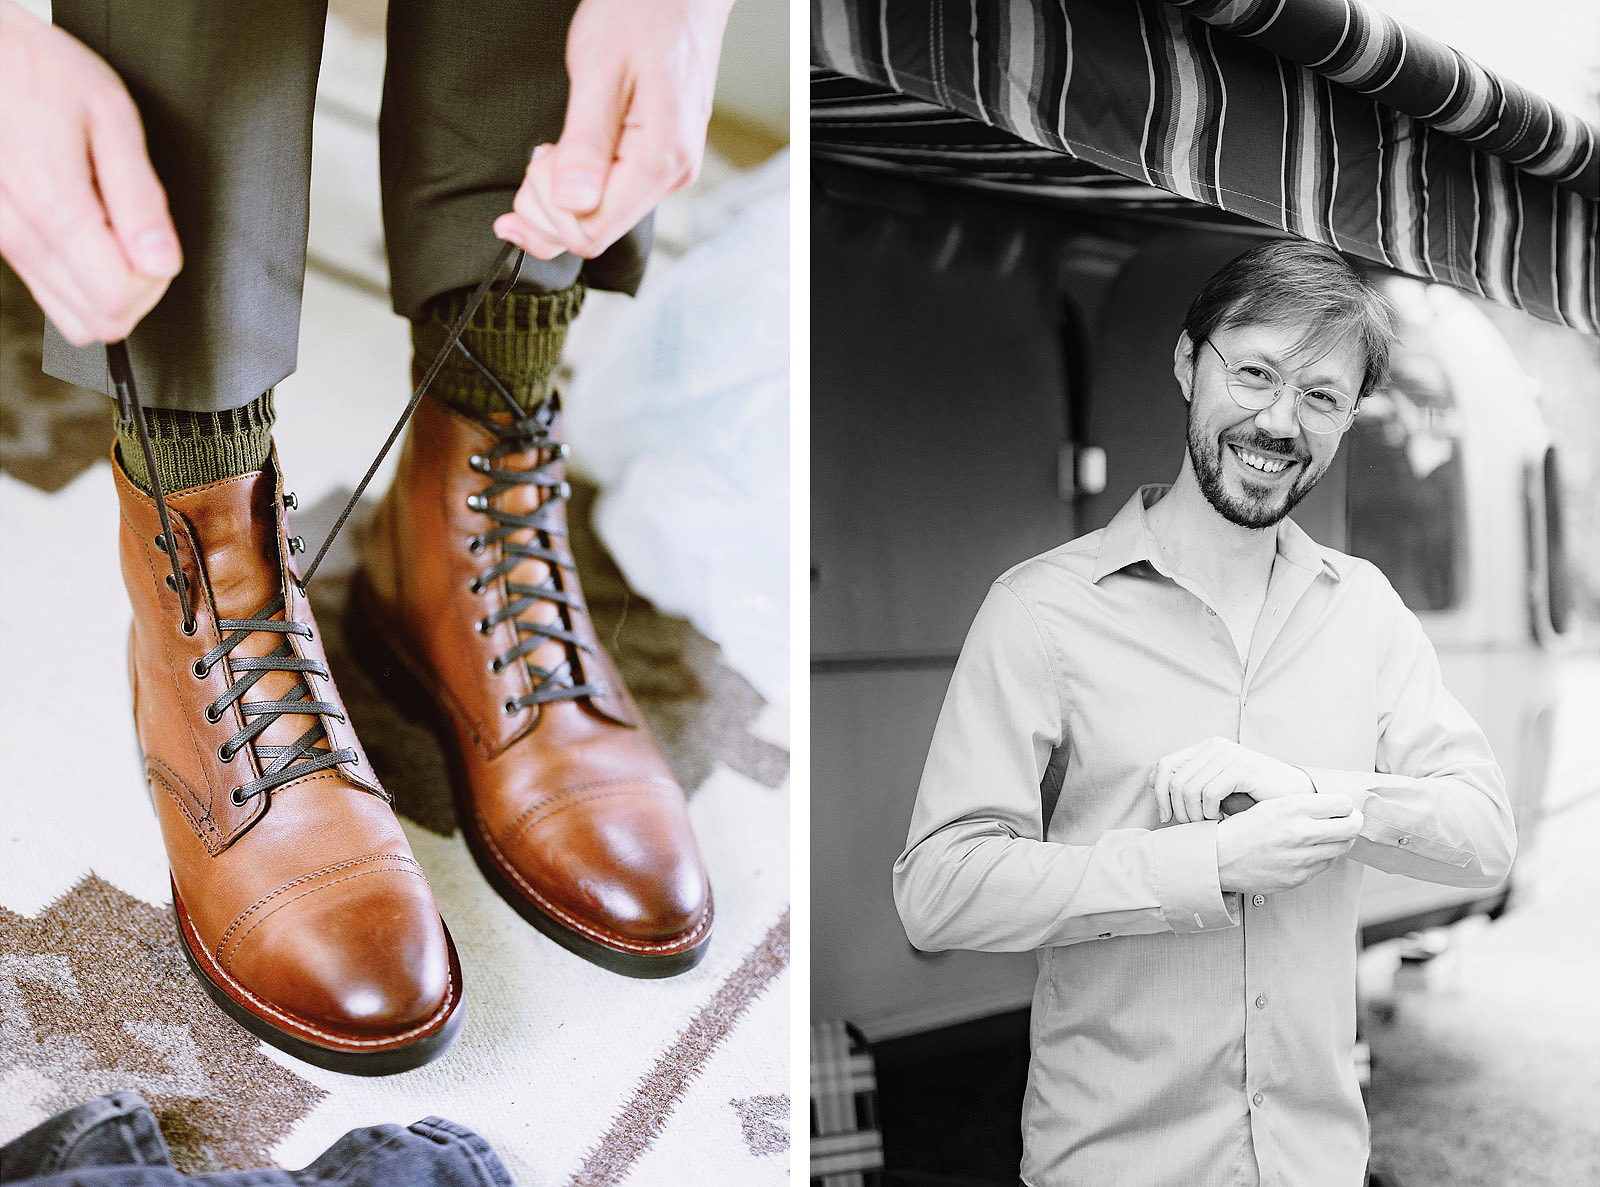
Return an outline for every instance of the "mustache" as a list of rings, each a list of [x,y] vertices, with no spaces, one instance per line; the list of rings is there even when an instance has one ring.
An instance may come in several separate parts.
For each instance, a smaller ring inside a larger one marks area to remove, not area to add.
[[[1236,434],[1226,434],[1221,438],[1222,444],[1238,446],[1266,456],[1276,456],[1292,460],[1309,461],[1308,456],[1296,448],[1291,441],[1270,436],[1258,431],[1252,433]]]

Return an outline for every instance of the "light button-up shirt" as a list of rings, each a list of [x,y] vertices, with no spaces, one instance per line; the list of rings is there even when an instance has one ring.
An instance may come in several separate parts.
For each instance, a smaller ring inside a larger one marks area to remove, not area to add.
[[[910,940],[921,949],[1038,950],[1039,972],[1032,1007],[1032,1056],[1023,1116],[1023,1179],[1033,1187],[1109,1182],[1124,1187],[1359,1187],[1368,1155],[1368,1130],[1354,1068],[1357,915],[1362,864],[1452,885],[1493,886],[1507,875],[1516,843],[1502,775],[1480,730],[1442,685],[1435,654],[1417,621],[1373,566],[1317,545],[1288,519],[1281,522],[1266,601],[1244,660],[1201,590],[1169,570],[1144,514],[1165,488],[1144,487],[1106,527],[1011,569],[990,588],[959,657],[929,751],[906,847],[894,867],[894,894]],[[1347,793],[1366,816],[1361,835],[1344,859],[1299,888],[1269,895],[1221,892],[1214,821],[1160,825],[1148,778],[1160,757],[1216,734],[1305,769],[1318,790]]]

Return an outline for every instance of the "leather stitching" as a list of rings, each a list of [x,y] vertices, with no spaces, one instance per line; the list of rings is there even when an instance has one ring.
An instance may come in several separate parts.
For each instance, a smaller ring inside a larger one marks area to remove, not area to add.
[[[598,799],[631,795],[665,794],[677,790],[677,785],[664,779],[615,779],[578,784],[561,790],[522,811],[507,827],[504,834],[509,841],[525,832],[528,826],[571,807]]]
[[[147,778],[161,786],[197,832],[203,828],[213,839],[220,839],[220,831],[209,811],[197,817],[184,799],[185,794],[198,806],[200,801],[188,784],[162,758],[146,756]],[[207,841],[207,850],[214,854],[218,849]]]
[[[667,954],[692,946],[710,926],[712,919],[711,901],[709,897],[700,920],[692,930],[671,941],[656,944],[630,940],[601,930],[579,920],[540,893],[514,867],[486,829],[480,817],[473,811],[473,825],[480,839],[484,841],[502,872],[512,879],[541,909],[571,929],[605,945],[643,954]]]
[[[447,966],[447,992],[438,1010],[416,1027],[384,1039],[372,1040],[355,1039],[325,1031],[272,1006],[247,989],[232,976],[215,964],[194,929],[186,912],[179,916],[184,925],[185,938],[192,936],[196,942],[191,948],[202,956],[212,972],[260,1012],[281,1020],[290,1028],[347,1047],[382,1047],[400,1045],[411,1038],[432,1029],[452,1011],[455,1000],[455,989],[452,970]]]
[[[227,957],[223,967],[231,973],[232,960],[243,946],[249,935],[274,914],[296,901],[343,882],[372,874],[394,872],[415,876],[423,879],[425,886],[427,881],[421,871],[389,867],[381,867],[357,872],[314,885],[289,898],[282,901],[263,913],[242,932]]]
[[[401,854],[374,854],[333,864],[299,877],[260,897],[242,912],[226,930],[218,941],[217,952],[219,957],[233,931],[251,914],[277,896],[299,885],[324,875],[366,863],[392,860],[408,862],[414,866],[421,867],[414,859]]]

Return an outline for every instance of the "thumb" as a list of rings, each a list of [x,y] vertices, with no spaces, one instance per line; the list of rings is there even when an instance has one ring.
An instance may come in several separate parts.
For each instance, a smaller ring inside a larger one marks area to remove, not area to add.
[[[575,215],[589,214],[599,207],[621,134],[626,101],[621,75],[580,69],[574,70],[562,135],[556,144],[552,170],[552,198],[559,207]]]
[[[1349,816],[1354,809],[1354,802],[1348,795],[1337,792],[1300,796],[1295,798],[1306,804],[1312,816],[1319,818],[1337,818]]]
[[[163,189],[146,155],[142,125],[130,99],[123,95],[116,101],[92,108],[89,118],[89,148],[101,200],[117,242],[131,265],[147,277],[168,281],[181,269],[181,252]]]

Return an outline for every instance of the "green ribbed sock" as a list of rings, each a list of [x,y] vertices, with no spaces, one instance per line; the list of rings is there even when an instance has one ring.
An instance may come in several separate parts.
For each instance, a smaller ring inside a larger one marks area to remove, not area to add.
[[[553,376],[560,362],[568,327],[581,308],[586,290],[581,283],[551,295],[512,292],[497,306],[492,296],[474,314],[462,338],[463,343],[503,382],[523,409],[533,408],[549,396]],[[429,395],[462,412],[483,417],[507,411],[490,385],[461,353],[453,349],[429,390]],[[413,352],[418,366],[428,366],[445,342],[450,326],[464,307],[471,290],[458,290],[435,299],[412,327]]]
[[[272,389],[242,407],[203,413],[161,408],[143,409],[157,472],[167,494],[253,472],[263,467],[270,453],[275,415]],[[119,455],[130,480],[145,493],[153,492],[145,460],[134,423],[122,424],[113,410]]]

